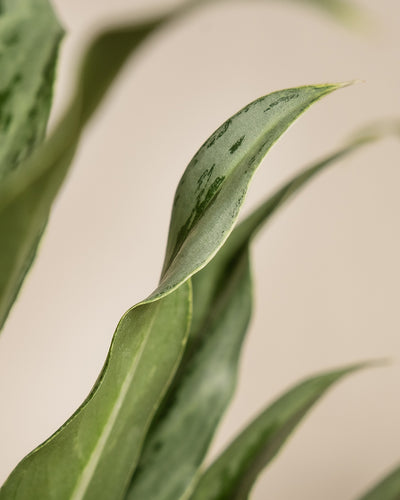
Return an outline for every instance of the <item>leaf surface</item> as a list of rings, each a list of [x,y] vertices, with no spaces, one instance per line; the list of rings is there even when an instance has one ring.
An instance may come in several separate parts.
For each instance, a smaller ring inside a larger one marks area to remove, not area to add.
[[[336,19],[338,21],[350,27],[365,26],[367,21],[369,21],[365,13],[360,10],[352,1],[348,0],[294,0],[295,2],[305,4],[317,8]]]
[[[193,289],[194,301],[191,333],[189,342],[198,335],[201,325],[204,321],[212,304],[214,296],[232,262],[251,241],[277,211],[313,179],[335,163],[359,148],[381,138],[391,135],[398,135],[398,124],[385,123],[371,127],[356,134],[344,147],[303,169],[280,187],[247,217],[235,227],[223,246],[207,266],[193,277]]]
[[[52,90],[59,45],[63,32],[51,7],[47,0],[2,1],[0,13],[0,176],[0,182],[23,162],[44,137],[52,100]]]
[[[134,471],[148,426],[175,371],[182,352],[182,346],[186,337],[190,281],[190,273],[185,269],[180,272],[181,280],[175,288],[164,289],[163,293],[139,304],[125,315],[117,328],[106,364],[98,382],[88,398],[69,421],[52,437],[19,464],[0,491],[0,499],[15,495],[19,499],[31,498],[32,492],[39,498],[76,499],[121,498]],[[250,164],[260,161],[272,143],[309,104],[338,87],[333,85],[316,87],[304,87],[272,94],[272,99],[260,99],[241,112],[247,119],[247,126],[253,131],[254,117],[250,110],[262,102],[261,112],[270,126],[259,137],[257,149],[251,148]],[[219,308],[224,311],[223,321],[219,319],[219,313],[210,317],[214,329],[223,331],[216,338],[222,344],[227,341],[223,332],[227,325],[236,327],[235,342],[227,352],[226,374],[234,369],[239,350],[236,346],[241,343],[250,313],[247,254],[244,263],[233,273],[232,291],[223,291]],[[232,196],[236,194],[235,207],[240,205],[251,174],[242,189],[221,189],[218,201],[202,208],[201,218],[213,207],[213,218],[218,218],[218,210],[227,227],[220,226],[227,235],[231,230],[235,218],[223,216],[232,201]],[[50,168],[42,171],[35,181],[50,189],[59,179],[57,169]],[[227,171],[229,166],[223,159],[223,153],[236,166],[234,151],[226,151],[225,142],[220,140],[213,150]],[[230,380],[213,421],[217,421],[234,387]],[[214,244],[211,249],[207,244],[202,249],[202,259],[209,261],[217,249]],[[198,245],[203,233],[196,230],[187,235],[192,245]],[[236,305],[242,302],[242,311],[238,317],[229,305],[229,296],[234,297]],[[191,191],[191,183],[181,183],[177,193],[187,199],[186,189]],[[148,379],[159,370],[163,373],[157,379],[158,385],[152,386]],[[219,129],[206,144],[222,139]],[[197,468],[208,443],[204,449],[199,450],[195,464]],[[287,108],[285,104],[299,98],[300,105]],[[179,216],[179,211],[172,214],[171,228],[175,227],[174,217]],[[209,439],[216,425],[210,420]],[[36,201],[37,187],[30,192]],[[236,175],[227,184],[240,181]],[[246,169],[248,154],[241,163]],[[246,126],[246,119],[241,118],[241,128]],[[29,197],[24,199],[27,203],[27,212],[30,206]],[[242,285],[234,287],[235,278]],[[207,177],[208,172],[206,163],[203,167]],[[15,198],[5,207],[12,207]],[[21,225],[27,220],[23,213]],[[164,351],[162,339],[167,339]],[[222,372],[221,383],[227,375]],[[220,238],[219,247],[224,242]],[[69,473],[63,478],[66,469]]]
[[[248,252],[244,251],[232,267],[216,297],[204,328],[201,343],[190,360],[190,364],[185,364],[179,378],[180,383],[169,392],[167,400],[171,402],[162,410],[150,432],[137,471],[134,476],[126,499],[131,500],[147,499],[158,500],[175,500],[185,497],[195,478],[219,422],[233,394],[236,383],[237,368],[241,346],[251,314],[251,285]]]
[[[68,421],[56,433],[24,459],[14,470],[0,490],[0,500],[27,500],[33,498],[61,500],[98,499],[117,499],[122,497],[137,462],[145,433],[176,368],[183,350],[189,327],[191,296],[189,281],[169,295],[153,303],[136,306],[125,314],[117,327],[104,368],[89,397]]]
[[[67,173],[84,127],[101,101],[119,70],[128,56],[165,18],[161,18],[141,24],[116,28],[100,34],[88,48],[71,102],[52,135],[27,159],[0,184],[0,239],[2,243],[0,249],[0,328],[4,323],[9,311],[35,255],[39,241],[47,222],[52,204]]]
[[[400,500],[400,467],[397,467],[392,471],[374,487],[360,498],[359,500]]]
[[[322,97],[347,84],[328,84],[324,85],[299,87],[276,92],[255,100],[225,122],[203,145],[191,161],[180,181],[175,196],[164,264],[160,285],[148,300],[151,300],[167,293],[205,266],[211,259],[229,236],[237,217],[251,179],[261,161],[270,148],[294,121],[312,104]]]
[[[315,175],[334,162],[363,144],[376,139],[378,134],[369,133],[361,136],[342,149],[302,171],[283,186],[248,218],[235,228],[222,248],[207,266],[192,277],[193,291],[193,318],[189,338],[190,342],[164,403],[150,429],[138,468],[132,480],[127,499],[151,498],[157,500],[185,498],[196,476],[216,428],[232,396],[236,383],[239,357],[242,343],[251,312],[251,285],[248,257],[248,246],[255,234],[276,210]]]
[[[350,367],[322,374],[308,379],[294,387],[278,399],[247,426],[205,472],[196,486],[190,500],[246,500],[255,481],[261,471],[277,454],[289,436],[311,408],[332,385],[344,376],[366,365],[356,365]]]

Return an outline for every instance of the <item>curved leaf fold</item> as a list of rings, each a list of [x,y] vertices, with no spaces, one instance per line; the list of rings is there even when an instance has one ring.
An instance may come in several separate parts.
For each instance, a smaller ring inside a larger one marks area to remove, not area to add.
[[[155,500],[185,498],[197,476],[199,467],[206,454],[212,436],[230,400],[236,384],[238,359],[245,330],[250,314],[251,294],[248,258],[248,246],[255,234],[284,203],[317,174],[357,148],[393,131],[393,127],[380,126],[364,131],[344,147],[300,172],[280,188],[246,219],[235,228],[215,257],[199,272],[192,277],[193,293],[193,316],[189,338],[189,342],[171,388],[149,432],[141,459],[127,496],[129,500],[151,498]],[[237,302],[238,296],[246,307],[240,307]],[[244,261],[247,261],[247,271],[244,275]],[[224,384],[215,382],[223,380]],[[235,318],[234,322],[228,318]]]
[[[251,314],[251,284],[248,253],[246,250],[228,272],[221,288],[214,298],[213,305],[204,324],[201,339],[189,361],[185,361],[178,371],[177,382],[168,393],[166,407],[162,408],[146,439],[144,450],[126,498],[130,500],[149,498],[153,500],[175,500],[185,497],[195,478],[219,422],[233,394],[236,383],[237,368],[241,346]]]
[[[51,437],[23,460],[11,474],[0,490],[0,499],[30,499],[35,498],[64,500],[121,498],[135,467],[147,429],[176,368],[183,350],[189,327],[191,296],[189,282],[157,302],[137,306],[126,313],[117,327],[102,373],[88,398],[69,420]]]
[[[196,205],[197,220],[191,221],[180,245],[166,273],[176,281],[173,287],[163,279],[157,293],[128,312],[117,327],[109,354],[101,376],[88,398],[68,422],[45,443],[34,451],[18,465],[0,491],[0,499],[14,495],[21,500],[33,496],[45,499],[55,491],[58,499],[118,498],[123,494],[134,471],[148,426],[177,367],[187,334],[190,298],[190,276],[199,269],[199,262],[206,263],[212,258],[231,231],[253,172],[271,145],[304,110],[321,97],[336,89],[338,85],[303,87],[275,93],[254,102],[239,112],[209,139],[189,166],[178,188],[175,207],[172,216],[170,241],[174,241],[180,222],[188,213],[187,207],[179,201],[179,196],[189,202],[194,192],[200,199],[211,184],[215,184],[215,175],[225,177],[221,185],[204,204]],[[213,310],[207,320],[216,333],[213,337],[215,351],[220,341],[220,353],[226,339],[226,328],[236,328],[233,344],[226,354],[225,366],[214,387],[224,386],[225,393],[209,424],[208,436],[192,459],[192,470],[199,466],[215,427],[231,395],[233,387],[230,374],[235,371],[239,349],[250,313],[247,255],[232,276],[232,288],[230,292],[221,289],[221,321]],[[47,169],[34,158],[30,172],[38,165],[39,174],[23,193],[27,216],[30,208],[38,223],[48,213],[49,201],[59,183],[70,157],[55,147],[50,152],[61,162],[49,164]],[[193,266],[186,266],[184,248],[200,252]],[[18,195],[2,207],[9,210],[20,201]],[[32,234],[32,225],[25,226],[27,217],[22,217],[21,229]],[[248,128],[248,140],[231,140]],[[57,134],[70,133],[68,128],[55,133],[53,140],[61,141]],[[229,295],[241,313],[237,316],[231,306]],[[204,223],[211,229],[206,239]],[[216,398],[210,387],[209,401]],[[74,144],[70,142],[69,155],[73,154]],[[42,195],[48,189],[50,194],[45,201]],[[218,366],[216,359],[207,369]],[[222,233],[216,236],[215,223]],[[200,380],[194,375],[193,386]],[[66,478],[62,470],[69,470]],[[215,167],[209,169],[210,160]],[[244,305],[239,309],[238,301]],[[152,376],[156,377],[152,386]]]

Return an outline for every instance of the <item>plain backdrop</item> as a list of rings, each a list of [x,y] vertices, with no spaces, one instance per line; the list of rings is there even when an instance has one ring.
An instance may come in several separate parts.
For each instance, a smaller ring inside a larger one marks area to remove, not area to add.
[[[125,310],[149,294],[156,284],[161,267],[174,191],[182,172],[200,145],[224,120],[253,99],[274,90],[303,84],[359,79],[366,82],[336,92],[313,107],[282,138],[263,163],[248,193],[245,212],[300,168],[336,148],[360,126],[380,118],[400,115],[399,91],[400,77],[400,3],[396,0],[358,0],[358,5],[370,14],[368,31],[349,30],[299,1],[243,1],[208,4],[156,33],[130,60],[86,132],[67,181],[56,203],[36,260],[0,338],[0,477],[3,481],[19,460],[62,424],[86,396],[100,371],[116,324]],[[255,310],[242,358],[239,386],[234,400],[220,428],[210,456],[214,456],[244,423],[269,401],[298,380],[315,372],[364,359],[391,358],[392,364],[357,374],[337,385],[308,416],[254,488],[253,500],[318,500],[353,499],[400,460],[400,330],[399,308],[400,256],[399,218],[400,146],[389,138],[341,161],[309,185],[274,218],[253,246]],[[54,120],[64,104],[84,42],[95,28],[119,19],[130,19],[174,4],[163,0],[54,0],[57,10],[68,33],[63,45],[57,80]]]

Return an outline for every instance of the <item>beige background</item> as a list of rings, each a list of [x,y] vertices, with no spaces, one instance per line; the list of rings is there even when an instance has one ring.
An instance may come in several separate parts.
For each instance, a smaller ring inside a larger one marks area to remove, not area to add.
[[[65,421],[88,393],[103,363],[115,325],[124,311],[149,293],[156,284],[162,261],[173,193],[182,171],[199,146],[220,123],[249,101],[270,91],[301,84],[362,78],[366,83],[342,90],[316,105],[289,131],[268,156],[251,187],[246,208],[252,207],[279,183],[312,160],[337,147],[358,126],[379,117],[400,115],[399,90],[400,3],[396,0],[359,0],[359,5],[367,9],[377,25],[369,35],[351,32],[311,9],[288,2],[241,1],[205,7],[156,34],[131,60],[87,133],[67,183],[57,201],[35,265],[28,278],[0,340],[0,480],[4,479],[17,462]],[[238,393],[220,429],[212,453],[220,449],[236,430],[268,401],[303,376],[344,363],[389,356],[395,363],[356,375],[337,386],[310,415],[255,488],[253,500],[315,500],[352,499],[400,459],[399,421],[400,341],[399,299],[400,265],[399,211],[400,147],[394,140],[387,140],[341,162],[307,188],[277,216],[254,245],[254,263],[256,307],[242,361]],[[129,12],[132,16],[174,2],[147,0],[55,0],[59,13],[69,32],[60,66],[56,108],[60,110],[86,31]]]

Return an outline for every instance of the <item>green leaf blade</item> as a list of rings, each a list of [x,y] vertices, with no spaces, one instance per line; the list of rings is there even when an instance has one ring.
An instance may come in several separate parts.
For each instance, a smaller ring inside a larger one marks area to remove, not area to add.
[[[40,0],[34,2],[25,0],[20,2],[6,2],[3,6],[0,17],[0,181],[21,164],[44,138],[52,100],[52,92],[58,51],[63,32],[48,1]]]
[[[261,161],[270,148],[287,129],[305,110],[322,97],[347,84],[329,84],[325,85],[299,87],[276,92],[260,98],[252,102],[223,124],[204,144],[191,161],[182,178],[176,192],[161,282],[159,287],[149,299],[154,299],[172,290],[207,264],[213,257],[229,235],[236,220],[250,181]]]
[[[151,429],[142,454],[138,469],[132,480],[126,500],[137,500],[147,498],[154,500],[175,500],[185,497],[195,479],[218,424],[230,401],[234,391],[240,350],[251,314],[251,282],[248,253],[246,250],[231,268],[230,272],[216,297],[211,311],[203,328],[201,340],[189,362],[184,362],[179,371],[178,379],[179,383],[173,386],[167,397],[167,407],[163,409]]]
[[[331,386],[343,377],[365,366],[365,364],[360,364],[313,377],[295,386],[278,399],[247,426],[205,472],[195,488],[190,500],[243,500],[247,499],[253,484],[261,471],[276,455],[292,432],[312,407]]]
[[[198,273],[193,276],[193,284],[194,302],[191,339],[203,321],[212,302],[214,294],[229,265],[253,239],[275,213],[303,188],[317,176],[338,161],[359,148],[382,137],[393,134],[392,129],[384,130],[378,129],[373,129],[374,134],[362,134],[342,148],[309,166],[296,174],[279,188],[248,216],[235,227],[225,243],[213,259]]]
[[[214,330],[212,318],[216,315],[223,317],[218,305],[222,299],[232,315],[239,314],[240,309],[235,302],[233,290],[236,286],[236,294],[245,294],[243,284],[234,278],[248,252],[247,247],[258,230],[287,200],[316,175],[363,144],[376,139],[379,134],[364,134],[348,145],[302,171],[283,186],[249,217],[233,230],[225,244],[214,258],[201,270],[192,277],[193,295],[193,318],[189,338],[189,344],[163,407],[150,431],[137,473],[133,478],[127,499],[132,500],[149,497],[155,500],[164,500],[184,497],[196,475],[196,470],[200,465],[215,430],[232,396],[236,382],[238,361],[245,328],[241,332],[226,323],[225,339],[218,330]],[[231,352],[229,371],[225,371],[225,384],[219,386],[219,394],[215,393],[214,402],[207,398],[207,391],[201,388],[203,384],[213,385],[213,379],[226,369],[226,359],[222,353]],[[247,293],[248,309],[245,315],[247,323],[250,316],[251,290],[248,286]],[[214,357],[219,358],[220,366],[210,371]],[[225,347],[224,342],[230,342],[230,347]],[[182,440],[181,434],[187,438]]]
[[[307,4],[320,10],[338,21],[351,28],[358,27],[366,27],[369,23],[370,20],[362,10],[352,2],[348,0],[295,0],[295,2],[300,3]]]
[[[361,497],[360,496],[359,500],[400,500],[400,467],[397,467],[392,471],[385,477],[375,486],[369,491]]]
[[[0,499],[81,499],[121,498],[137,463],[145,434],[156,409],[169,384],[182,354],[188,331],[191,308],[191,290],[189,282],[173,293],[154,303],[137,306],[126,313],[117,327],[107,360],[100,377],[88,398],[62,428],[29,455],[16,467],[0,490]]]
[[[165,406],[158,415],[147,439],[137,472],[133,477],[127,499],[134,500],[149,498],[156,500],[172,500],[185,497],[194,481],[216,428],[233,394],[236,383],[238,362],[242,343],[251,314],[251,285],[248,250],[245,244],[219,260],[219,254],[204,268],[192,276],[194,317],[198,318],[192,325],[189,337],[190,343],[166,400]],[[232,118],[215,132],[202,148],[208,150],[217,142],[232,125]],[[177,199],[181,196],[188,200],[192,198],[191,186],[194,182],[185,180],[186,172],[177,191]],[[210,171],[202,163],[199,185],[205,180],[212,184]],[[229,155],[233,155],[242,145],[245,139],[238,139],[229,149]],[[251,128],[253,120],[249,113],[251,104],[245,112],[247,128]],[[270,102],[284,102],[285,96],[281,94],[272,98]],[[195,231],[189,237],[200,239],[199,233]],[[207,283],[208,288],[205,294],[201,283]],[[218,270],[212,264],[218,260]],[[174,213],[171,224],[172,232],[174,225]],[[193,160],[187,170],[189,174]],[[207,307],[202,306],[204,299]]]
[[[47,223],[51,207],[66,176],[83,131],[86,124],[105,95],[110,85],[130,53],[137,48],[146,37],[161,24],[164,18],[157,18],[145,23],[111,29],[99,35],[89,46],[83,61],[75,92],[67,109],[51,136],[34,151],[32,155],[20,164],[19,168],[10,172],[0,185],[0,239],[5,242],[0,249],[0,328],[2,327],[34,258],[41,235]],[[108,54],[108,58],[99,59],[102,52]]]

